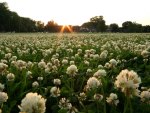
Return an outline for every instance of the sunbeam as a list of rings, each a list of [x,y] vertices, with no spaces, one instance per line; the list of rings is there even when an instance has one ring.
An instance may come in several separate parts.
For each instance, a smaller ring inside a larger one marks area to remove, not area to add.
[[[73,31],[71,26],[67,25],[63,25],[60,31],[60,33],[67,32],[68,32],[72,33]]]

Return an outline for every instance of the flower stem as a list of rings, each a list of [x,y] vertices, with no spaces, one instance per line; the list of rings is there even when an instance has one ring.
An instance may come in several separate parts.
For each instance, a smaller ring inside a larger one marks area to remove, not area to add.
[[[131,99],[129,99],[129,101],[130,113],[133,113],[132,104],[131,103]]]
[[[103,87],[102,86],[102,91],[104,103],[104,113],[106,113],[106,100],[105,102],[106,99]]]
[[[105,102],[106,99],[104,90],[105,84],[104,83],[104,79],[102,77],[101,81],[102,80],[103,85],[101,89],[103,96],[104,104],[103,102],[104,108],[104,113],[106,113],[106,100]]]
[[[87,111],[84,105],[80,100],[79,102],[83,108],[86,113]]]
[[[97,113],[99,113],[99,105],[98,101],[96,101],[97,111]]]
[[[124,106],[124,110],[123,113],[125,113],[129,111],[127,110],[129,106],[129,109],[130,113],[133,113],[131,102],[130,98],[128,97],[126,97],[126,101]]]

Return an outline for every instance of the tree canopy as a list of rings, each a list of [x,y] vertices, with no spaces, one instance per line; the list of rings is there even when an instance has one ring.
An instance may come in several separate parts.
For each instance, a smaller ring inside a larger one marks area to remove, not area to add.
[[[0,31],[7,32],[14,32],[12,31],[19,32],[32,32],[36,30],[35,21],[33,21],[33,20],[29,18],[21,17],[15,12],[10,11],[8,8],[8,6],[6,2],[2,2],[4,3],[0,3]]]

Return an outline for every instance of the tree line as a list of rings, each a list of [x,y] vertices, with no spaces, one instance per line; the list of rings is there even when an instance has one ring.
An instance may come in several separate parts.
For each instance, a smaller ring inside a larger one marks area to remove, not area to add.
[[[60,32],[62,26],[57,24],[57,23],[52,20],[47,22],[46,26],[42,21],[36,21],[29,18],[23,17],[21,17],[15,12],[10,11],[6,2],[2,2],[1,4],[0,2],[0,32]],[[122,27],[119,27],[117,23],[113,23],[109,25],[106,25],[106,23],[103,17],[104,16],[97,16],[90,18],[89,22],[86,22],[84,23],[80,26],[71,26],[70,24],[70,28],[75,32],[117,32],[134,33],[150,32],[150,25],[142,26],[142,24],[130,21],[126,21],[122,23]],[[66,27],[65,29],[64,27],[64,32],[70,32],[70,30]]]

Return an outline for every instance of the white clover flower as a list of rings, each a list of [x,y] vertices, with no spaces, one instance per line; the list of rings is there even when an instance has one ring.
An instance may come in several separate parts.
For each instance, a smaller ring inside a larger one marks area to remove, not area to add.
[[[60,89],[59,88],[54,86],[54,87],[51,88],[50,92],[52,97],[56,97],[60,96]]]
[[[45,69],[46,65],[47,64],[43,61],[41,61],[38,63],[38,67],[41,69]]]
[[[91,54],[95,54],[96,52],[96,50],[95,49],[91,49],[89,50]]]
[[[113,53],[110,53],[110,56],[113,56]]]
[[[93,70],[88,68],[87,71],[87,73],[91,73],[92,71]]]
[[[51,60],[53,63],[55,59],[54,57],[55,57],[53,54],[53,58],[52,56]]]
[[[30,61],[27,62],[27,67],[30,68],[32,68],[34,64]]]
[[[100,55],[97,54],[93,55],[93,59],[97,60],[98,58],[99,60],[99,56]]]
[[[78,54],[82,54],[82,49],[78,49],[77,52],[78,50]]]
[[[17,52],[19,56],[22,56],[23,52],[18,48],[17,47]]]
[[[74,61],[70,61],[70,65],[74,65],[76,63]]]
[[[78,113],[78,109],[70,104],[71,106],[68,112],[66,113]]]
[[[114,59],[112,59],[108,62],[110,63],[110,67],[114,67],[117,66],[117,61]]]
[[[52,53],[50,49],[46,49],[48,50],[44,50],[42,54],[43,54],[44,57],[48,56]]]
[[[145,58],[143,60],[145,63],[149,60]]]
[[[7,74],[7,80],[10,81],[14,81],[15,77],[16,76],[12,73],[8,73],[10,74]]]
[[[5,63],[0,63],[0,73],[4,71],[5,71],[8,66],[9,65],[3,64]]]
[[[142,102],[146,102],[146,103],[150,104],[150,91],[146,90],[148,91],[142,91],[140,95],[141,100]]]
[[[11,61],[16,61],[17,60],[17,56],[12,56],[10,60]]]
[[[54,79],[53,83],[56,85],[61,85],[61,80],[59,79]]]
[[[108,102],[106,103],[117,106],[118,102],[119,104],[118,96],[116,95],[117,94],[111,93],[109,97],[107,97],[106,101]]]
[[[109,69],[110,67],[110,65],[107,61],[104,66],[105,68]]]
[[[141,87],[142,90],[147,90],[147,87]]]
[[[7,93],[3,92],[0,92],[0,104],[2,104],[2,103],[7,101],[8,97]]]
[[[87,75],[91,75],[92,73],[92,69],[87,69],[86,74]]]
[[[78,70],[76,66],[74,65],[72,65],[67,68],[67,72],[66,73],[72,76],[75,76],[76,72],[78,72]]]
[[[90,63],[86,60],[84,62],[85,65],[89,66]]]
[[[72,104],[70,103],[68,103],[67,108],[69,110],[72,108]],[[71,112],[69,112],[69,113],[70,113]]]
[[[50,73],[51,71],[51,69],[46,67],[45,69],[45,73]]]
[[[47,49],[49,50],[45,50],[46,55],[50,55],[52,53],[51,49]]]
[[[90,50],[85,50],[85,53],[88,57],[90,54]]]
[[[79,58],[79,54],[75,54],[75,58]]]
[[[11,65],[14,66],[16,66],[16,61],[11,61]]]
[[[83,91],[81,94],[80,92],[78,99],[82,101],[87,99],[85,98],[87,97],[85,93]]]
[[[127,61],[128,60],[122,59],[122,62],[126,63]]]
[[[150,52],[146,51],[148,50],[143,50],[141,53],[141,55],[145,58],[147,58],[150,54]]]
[[[87,82],[87,89],[97,88],[102,84],[100,80],[99,80],[95,77],[90,77]]]
[[[103,99],[103,95],[99,94],[94,94],[94,100],[101,101]]]
[[[39,86],[39,83],[36,81],[35,80],[32,84],[32,87],[35,88]]]
[[[106,59],[107,58],[108,52],[109,51],[106,50],[102,51],[100,55],[100,59]]]
[[[7,60],[3,59],[1,59],[1,63],[7,64],[9,62]]]
[[[52,64],[51,62],[48,62],[46,66],[46,68],[47,68],[51,69],[53,65]]]
[[[27,71],[26,73],[26,77],[30,79],[34,78],[32,76],[32,72],[31,71]]]
[[[59,58],[59,53],[56,53],[56,58]]]
[[[27,71],[26,74],[26,76],[31,76],[32,74],[32,72],[31,71]]]
[[[86,60],[88,57],[88,55],[85,54],[84,57]]]
[[[32,53],[33,55],[37,54],[37,51],[35,50],[34,49]]]
[[[7,53],[6,55],[5,53],[5,58],[8,59],[10,59],[12,55],[11,53]]]
[[[68,99],[64,98],[61,98],[59,102],[59,105],[58,106],[62,109],[70,109],[72,106]]]
[[[6,48],[6,52],[11,52],[12,50],[10,48],[6,47],[5,50]]]
[[[93,76],[99,78],[103,76],[106,76],[106,71],[104,69],[100,69],[96,72],[95,72]]]
[[[52,68],[52,72],[57,72],[58,69],[57,66],[53,65]]]
[[[139,58],[135,57],[134,56],[134,60],[137,60]]]
[[[58,59],[54,59],[53,63],[55,64],[53,65],[60,66],[60,61]]]
[[[27,63],[25,61],[21,60],[17,60],[15,64],[17,68],[21,70],[26,68]]]
[[[73,51],[74,50],[70,49],[65,50],[69,53],[73,53]]]
[[[46,99],[45,99],[40,95],[39,95],[36,93],[31,93],[31,92],[25,95],[27,96],[21,101],[21,104],[22,105],[18,106],[21,112],[32,113],[45,113],[46,107],[45,105]]]
[[[54,55],[52,55],[51,61],[53,62],[56,58],[57,60],[57,57],[55,53]]]
[[[90,54],[89,56],[90,58],[94,58],[94,54]]]
[[[64,65],[68,64],[68,60],[67,59],[63,59],[62,62],[63,66]]]
[[[43,79],[43,77],[38,77],[37,79],[38,81],[42,81]]]
[[[98,65],[99,70],[100,69],[101,69],[105,68],[101,65]]]
[[[5,88],[4,84],[1,84],[0,82],[0,92],[3,91],[4,87]]]
[[[138,89],[140,82],[141,84],[141,79],[137,74],[137,73],[132,70],[133,71],[129,71],[126,69],[124,70],[122,70],[116,78],[117,80],[115,81],[115,85],[117,88],[121,88],[121,90],[124,94],[125,93],[126,96],[130,96],[131,97],[135,95],[135,96],[139,96],[139,92],[140,92]]]

